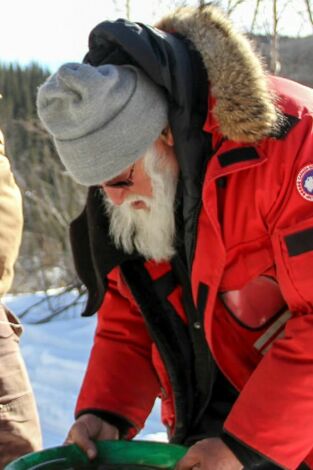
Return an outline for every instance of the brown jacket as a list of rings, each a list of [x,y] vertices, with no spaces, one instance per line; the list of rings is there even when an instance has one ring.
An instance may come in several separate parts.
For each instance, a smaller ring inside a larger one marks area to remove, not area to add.
[[[0,379],[0,469],[4,468],[10,462],[30,452],[39,451],[42,447],[42,443],[39,419],[31,386],[20,349],[18,337],[22,331],[19,321],[6,307],[1,304],[1,298],[10,288],[13,278],[13,269],[18,253],[21,241],[23,224],[22,201],[21,194],[12,174],[9,161],[4,154],[4,145],[3,136],[0,130]]]
[[[17,257],[21,241],[23,224],[22,201],[21,194],[17,186],[10,168],[10,164],[4,153],[4,138],[0,130],[0,299],[9,289],[12,283],[13,277],[13,267]]]

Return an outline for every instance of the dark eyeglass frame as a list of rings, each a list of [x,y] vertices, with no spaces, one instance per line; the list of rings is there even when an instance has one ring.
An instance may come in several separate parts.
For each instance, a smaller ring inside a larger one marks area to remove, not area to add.
[[[130,169],[129,176],[128,174],[127,178],[121,181],[104,183],[104,187],[115,188],[125,188],[133,186],[134,183],[132,177],[133,179],[133,175],[135,167],[135,162]]]

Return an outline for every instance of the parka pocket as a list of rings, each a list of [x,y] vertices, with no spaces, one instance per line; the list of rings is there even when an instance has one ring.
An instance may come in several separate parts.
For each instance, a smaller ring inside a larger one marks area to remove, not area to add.
[[[281,293],[278,283],[272,278],[263,275],[256,278],[247,283],[242,289],[228,291],[220,293],[220,297],[227,310],[242,326],[252,330],[262,329],[275,318],[279,316],[282,312],[286,310],[286,302]]]
[[[0,338],[8,338],[15,334],[18,338],[22,334],[23,328],[18,318],[5,306],[0,304]]]
[[[32,418],[33,397],[31,392],[24,392],[18,391],[22,394],[13,399],[7,402],[3,402],[0,396],[0,423],[4,424],[3,423],[7,421],[16,422],[23,422],[28,419]]]
[[[1,431],[0,450],[0,469],[13,460],[25,454],[32,452],[42,450],[42,444],[39,420],[32,393],[29,391],[7,402],[0,404],[0,427]]]
[[[7,315],[4,306],[0,305],[0,338],[7,338],[13,335],[14,333],[12,328],[7,317]]]

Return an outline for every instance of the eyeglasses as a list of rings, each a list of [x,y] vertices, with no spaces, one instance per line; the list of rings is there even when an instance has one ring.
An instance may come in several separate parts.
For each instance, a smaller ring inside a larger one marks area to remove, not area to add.
[[[124,188],[132,186],[134,184],[133,179],[133,175],[135,167],[135,162],[130,169],[129,173],[126,179],[118,181],[114,181],[106,183],[103,184],[104,187],[115,188]]]

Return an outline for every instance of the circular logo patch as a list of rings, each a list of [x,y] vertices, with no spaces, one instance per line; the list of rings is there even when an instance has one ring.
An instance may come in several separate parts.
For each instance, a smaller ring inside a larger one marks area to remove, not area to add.
[[[297,177],[297,179],[296,183],[298,191],[303,198],[309,201],[313,201],[313,164],[310,164],[301,169]]]

